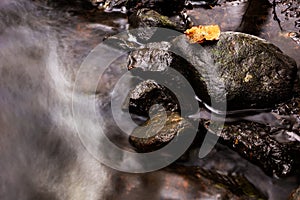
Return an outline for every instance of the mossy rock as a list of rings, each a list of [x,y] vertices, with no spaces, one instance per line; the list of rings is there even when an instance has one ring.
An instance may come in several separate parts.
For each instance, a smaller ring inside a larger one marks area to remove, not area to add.
[[[220,79],[224,80],[227,96],[228,107],[234,109],[253,107],[258,108],[265,108],[286,100],[290,98],[292,94],[293,84],[296,77],[296,73],[297,66],[295,61],[283,53],[280,49],[264,40],[257,37],[241,33],[227,32],[221,34],[220,40],[214,45],[205,47],[211,54],[213,59],[218,66]]]
[[[297,73],[297,66],[294,60],[282,52],[279,48],[263,39],[247,34],[235,32],[222,32],[218,41],[202,45],[203,49],[191,44],[183,37],[179,37],[174,40],[174,49],[178,49],[180,53],[188,57],[192,64],[199,73],[193,74],[197,77],[192,77],[197,93],[197,86],[207,85],[208,90],[208,94],[203,93],[198,96],[209,104],[211,99],[217,104],[224,101],[224,95],[226,95],[227,105],[228,110],[252,108],[267,108],[272,107],[277,103],[282,102],[291,98],[293,86]],[[213,66],[209,65],[207,60],[212,60]],[[214,70],[212,75],[211,67]],[[206,58],[207,54],[211,58]],[[211,97],[210,101],[208,96]]]

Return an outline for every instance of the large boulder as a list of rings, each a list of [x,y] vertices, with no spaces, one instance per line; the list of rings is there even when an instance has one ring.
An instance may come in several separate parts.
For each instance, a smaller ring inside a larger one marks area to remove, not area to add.
[[[211,54],[213,59],[218,66],[220,78],[224,81],[227,94],[228,108],[235,108],[256,107],[263,108],[268,107],[276,103],[281,102],[290,98],[292,93],[293,83],[296,76],[297,67],[296,62],[285,54],[278,48],[272,44],[264,40],[254,36],[240,33],[229,32],[221,34],[220,41],[213,45],[206,48]]]

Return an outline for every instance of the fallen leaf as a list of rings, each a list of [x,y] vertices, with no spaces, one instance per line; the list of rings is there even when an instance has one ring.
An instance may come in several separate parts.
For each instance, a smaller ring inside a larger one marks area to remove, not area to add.
[[[198,43],[202,43],[207,40],[211,41],[214,40],[218,40],[220,35],[220,29],[218,25],[210,25],[206,26],[198,25],[200,26],[195,26],[189,29],[188,29],[184,32],[193,42]]]

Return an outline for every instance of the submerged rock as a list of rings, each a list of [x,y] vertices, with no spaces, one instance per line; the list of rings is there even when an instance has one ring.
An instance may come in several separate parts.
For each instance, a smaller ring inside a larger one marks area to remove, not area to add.
[[[230,110],[254,108],[268,108],[272,107],[276,104],[291,98],[292,94],[293,84],[296,77],[297,66],[295,61],[283,53],[280,49],[264,40],[247,34],[231,32],[222,32],[219,41],[201,46],[197,44],[191,44],[186,38],[181,36],[177,37],[167,46],[166,42],[158,43],[154,43],[143,48],[132,52],[129,56],[128,69],[139,68],[145,71],[157,71],[166,73],[170,67],[178,71],[190,82],[196,93],[206,104],[211,105],[212,100],[215,105],[227,103],[227,109]],[[215,108],[222,110],[222,106]],[[181,54],[184,58],[180,57]]]

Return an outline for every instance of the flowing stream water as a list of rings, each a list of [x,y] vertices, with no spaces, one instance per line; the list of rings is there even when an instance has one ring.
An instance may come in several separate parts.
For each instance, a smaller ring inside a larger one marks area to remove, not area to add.
[[[47,67],[54,65],[59,67],[53,67],[50,72],[57,75],[59,80],[54,80],[55,84],[50,85],[50,92],[55,86],[61,92],[60,101],[69,99],[66,85],[72,84],[81,63],[91,50],[105,38],[127,29],[128,25],[126,15],[121,13],[105,13],[96,9],[84,1],[73,0],[71,3],[67,1],[44,1],[40,0],[15,2],[10,0],[0,0],[0,46],[2,55],[1,62],[14,66],[19,63],[26,65],[38,66],[37,62],[46,62]],[[197,24],[219,24],[222,31],[239,31],[259,36],[275,44],[284,52],[296,60],[299,68],[300,62],[300,45],[289,36],[289,32],[295,32],[299,34],[299,17],[285,16],[284,9],[287,7],[283,4],[272,8],[272,3],[267,0],[252,0],[248,1],[233,1],[223,2],[211,9],[196,8],[187,12]],[[219,199],[218,195],[206,192],[211,195],[200,194],[206,183],[190,177],[189,170],[178,171],[172,168],[141,175],[116,173],[114,177],[116,183],[110,187],[120,188],[115,194],[111,195],[111,199],[117,199],[118,195],[122,195],[122,199],[131,199],[143,196],[153,196],[145,199],[194,199],[196,195],[201,196],[205,199]],[[286,199],[290,193],[299,183],[299,177],[290,177],[282,179],[267,176],[261,169],[242,158],[237,153],[219,144],[206,158],[199,160],[192,152],[189,160],[179,165],[184,166],[200,166],[206,169],[227,172],[238,172],[242,174],[266,196],[270,199],[279,200]],[[44,84],[50,80],[41,73],[42,69],[37,67],[29,71],[17,68],[10,69],[19,77],[5,78],[0,83],[0,107],[5,107],[3,113],[9,113],[26,127],[32,128],[30,123],[36,124],[44,130],[51,130],[47,123],[48,117],[28,116],[26,120],[21,120],[27,116],[22,112],[25,108],[41,112],[39,107],[31,103],[34,98],[41,98],[43,102],[49,101],[39,94],[35,95],[35,91],[43,91]],[[114,66],[114,70],[102,80],[105,84],[99,91],[104,93],[111,88],[111,82],[118,79],[121,72],[118,66]],[[128,138],[119,135],[118,128],[114,127],[110,131],[114,133],[113,139],[126,146]],[[8,131],[13,124],[5,124],[4,115],[0,114],[1,120],[0,125]],[[47,108],[47,112],[54,112],[61,107],[53,102],[54,108]],[[11,76],[9,71],[1,70],[1,76]],[[142,188],[136,189],[134,194],[127,192],[135,188],[139,183]],[[40,87],[34,85],[34,81],[42,83]],[[57,120],[60,116],[54,114],[50,115]],[[110,121],[111,113],[107,113],[107,120]],[[26,77],[26,72],[34,76]],[[55,49],[56,55],[50,52]],[[42,92],[43,95],[51,95],[51,92],[47,94]],[[300,6],[298,1],[298,12]],[[20,50],[21,46],[26,47]],[[105,100],[100,101],[105,104]]]

